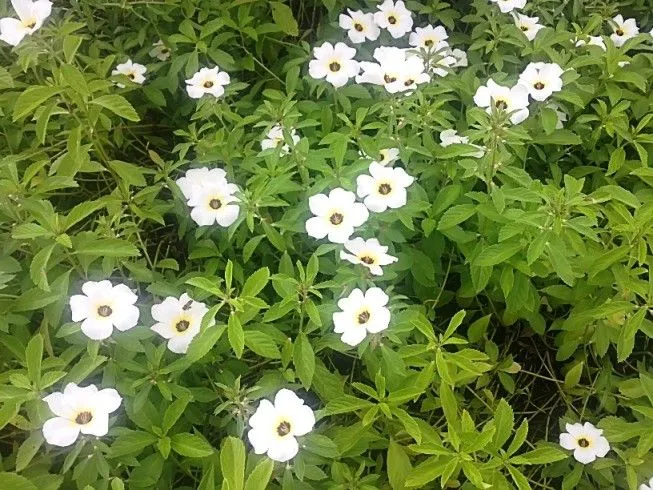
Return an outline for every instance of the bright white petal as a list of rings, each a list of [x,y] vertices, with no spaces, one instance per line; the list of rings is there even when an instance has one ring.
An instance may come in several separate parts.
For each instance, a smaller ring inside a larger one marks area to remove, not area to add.
[[[59,417],[50,419],[45,422],[42,429],[45,440],[50,444],[62,447],[69,446],[74,443],[79,435],[79,427],[70,420]]]

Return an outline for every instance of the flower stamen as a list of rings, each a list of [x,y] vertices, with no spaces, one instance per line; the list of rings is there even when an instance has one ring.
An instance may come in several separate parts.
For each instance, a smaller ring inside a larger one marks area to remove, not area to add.
[[[93,418],[91,412],[87,411],[83,411],[78,414],[75,419],[75,422],[80,425],[85,425],[89,423],[90,423]]]
[[[106,305],[102,305],[98,307],[97,312],[101,317],[107,317],[111,315],[112,313],[112,309],[110,306]]]

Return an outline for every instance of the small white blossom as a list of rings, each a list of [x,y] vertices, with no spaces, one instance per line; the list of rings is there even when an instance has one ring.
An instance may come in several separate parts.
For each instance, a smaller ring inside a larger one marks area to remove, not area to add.
[[[546,26],[539,24],[539,17],[529,17],[525,15],[518,13],[513,12],[514,21],[516,26],[522,31],[529,41],[534,40],[538,32]]]
[[[578,40],[575,42],[575,46],[578,47],[586,45],[591,46],[591,45],[600,47],[603,51],[607,51],[606,50],[605,42],[601,36],[589,36],[588,41],[582,40]]]
[[[340,258],[348,261],[354,264],[360,264],[368,268],[373,275],[381,276],[383,272],[382,266],[386,266],[398,261],[397,257],[389,255],[387,246],[382,246],[376,238],[365,240],[362,238],[358,237],[348,241],[343,245],[350,253],[343,251],[340,252]]]
[[[624,45],[626,41],[635,37],[639,34],[639,28],[634,18],[624,19],[622,15],[617,15],[612,20],[613,33],[610,37],[616,47],[620,47]]]
[[[187,200],[191,199],[194,193],[205,184],[213,182],[213,183],[222,182],[227,185],[226,173],[223,169],[217,168],[210,169],[205,167],[186,170],[185,176],[176,180],[176,183]]]
[[[376,7],[380,10],[374,14],[374,19],[377,25],[383,29],[387,29],[393,38],[399,38],[412,30],[413,23],[412,14],[405,6],[404,2],[400,0],[393,2],[393,0],[386,0]]]
[[[404,169],[397,167],[387,167],[372,161],[369,167],[370,176],[365,174],[357,176],[357,191],[358,197],[364,199],[364,203],[370,211],[377,212],[382,212],[389,208],[395,209],[404,206],[407,200],[407,193],[406,188],[413,183],[414,178],[406,173]]]
[[[117,410],[122,402],[122,398],[115,389],[106,389],[98,390],[95,385],[80,387],[73,383],[68,383],[62,392],[55,392],[43,398],[51,411],[56,417],[48,419],[44,424],[42,429],[44,437],[49,444],[63,447],[72,445],[78,438],[80,433],[100,437],[106,435],[108,431],[109,414]]]
[[[453,144],[464,144],[472,146],[478,149],[469,155],[477,158],[481,158],[485,153],[485,147],[469,143],[469,138],[465,136],[458,135],[457,131],[453,129],[447,129],[440,133],[441,147],[447,147]]]
[[[423,28],[421,27],[416,27],[414,32],[411,33],[409,37],[409,44],[414,47],[420,49],[424,49],[428,51],[437,51],[442,48],[449,46],[445,39],[448,39],[448,34],[443,26],[433,26],[429,25]]]
[[[395,93],[414,90],[418,84],[427,83],[430,79],[423,61],[420,57],[410,54],[404,49],[381,46],[374,51],[374,57],[379,63],[365,62],[360,63],[363,73],[356,77],[356,83],[370,83],[383,86],[390,93]]]
[[[502,13],[507,13],[512,11],[515,9],[520,9],[526,6],[527,0],[490,0],[498,5]]]
[[[152,45],[153,49],[149,53],[150,56],[158,59],[161,61],[165,61],[169,59],[171,55],[170,49],[164,44],[161,39]]]
[[[293,392],[287,389],[281,389],[274,398],[274,404],[265,399],[261,400],[255,412],[249,419],[248,423],[251,428],[248,432],[248,438],[253,447],[256,454],[262,454],[266,453],[269,458],[275,461],[284,462],[289,461],[298,453],[299,447],[296,437],[305,435],[312,431],[315,423],[315,417],[311,408],[304,404],[304,401]]]
[[[101,340],[110,337],[114,327],[120,331],[126,331],[136,326],[139,318],[139,309],[134,305],[138,298],[125,284],[112,285],[110,281],[104,280],[97,282],[91,281],[85,282],[82,286],[83,295],[73,295],[69,300],[73,322],[82,322],[81,329],[86,336],[94,340]]]
[[[216,223],[222,227],[228,227],[236,221],[238,217],[240,208],[236,203],[240,201],[234,194],[239,191],[237,186],[223,181],[208,182],[195,190],[188,201],[188,205],[193,208],[190,214],[192,219],[200,226],[208,226]]]
[[[457,64],[457,60],[449,49],[445,49],[441,54],[439,58],[431,60],[430,68],[431,72],[441,77],[447,76],[449,73],[451,68],[455,67]]]
[[[529,93],[528,88],[520,84],[510,87],[499,85],[491,79],[489,79],[486,86],[480,86],[474,96],[474,101],[477,106],[485,108],[488,114],[492,114],[492,107],[500,111],[510,113],[510,119],[513,124],[517,124],[525,120],[529,116],[528,104],[529,106],[528,97]]]
[[[519,76],[519,83],[525,86],[528,90],[531,97],[538,101],[543,101],[550,97],[553,93],[561,90],[563,85],[561,77],[564,71],[560,66],[554,63],[530,63]]]
[[[391,313],[386,306],[389,300],[387,294],[377,287],[369,288],[365,293],[360,289],[354,289],[349,296],[338,301],[338,306],[342,311],[333,314],[334,331],[341,334],[341,340],[352,347],[361,343],[369,333],[376,334],[388,328],[391,317]]]
[[[265,139],[262,140],[261,144],[262,150],[276,148],[281,145],[283,145],[281,149],[281,155],[286,155],[290,150],[289,144],[284,144],[285,141],[282,126],[278,124],[269,129]],[[289,132],[295,146],[301,140],[295,129],[291,128]]]
[[[189,96],[194,99],[199,99],[206,95],[210,95],[216,98],[221,97],[225,92],[225,86],[230,83],[230,76],[225,72],[220,71],[219,66],[212,68],[203,67],[189,79],[185,81],[186,85],[186,90]]]
[[[468,65],[468,59],[467,54],[465,51],[456,48],[451,51],[451,56],[453,56],[456,60],[453,66],[456,67],[467,67]]]
[[[639,486],[639,490],[653,490],[653,478],[652,476],[646,485],[646,483],[642,484]]]
[[[39,0],[35,1],[27,0],[12,0],[11,3],[19,19],[9,17],[0,19],[0,40],[14,46],[18,45],[25,36],[32,34],[42,27],[43,23],[51,14],[52,2],[48,0]]]
[[[124,75],[128,78],[134,83],[139,84],[143,84],[145,81],[145,77],[144,75],[147,70],[145,66],[137,63],[133,63],[131,59],[129,59],[124,63],[118,64],[114,70],[112,70],[112,76],[120,75]],[[118,87],[122,88],[126,85],[118,83]]]
[[[359,63],[353,59],[356,54],[356,49],[352,48],[341,42],[337,43],[334,47],[331,43],[325,42],[321,46],[313,48],[314,59],[309,62],[309,73],[312,78],[316,79],[320,79],[324,78],[335,87],[342,87],[347,83],[349,79],[357,75],[359,71]]]
[[[362,43],[367,39],[373,41],[379,38],[380,32],[380,28],[375,24],[373,13],[364,13],[360,10],[354,11],[347,9],[349,15],[344,14],[340,14],[339,19],[339,26],[348,31],[348,36],[352,43]]]
[[[364,204],[355,202],[356,198],[355,194],[340,188],[335,188],[328,195],[320,194],[309,197],[309,207],[314,216],[308,219],[305,224],[306,231],[310,236],[320,239],[326,237],[333,243],[345,243],[354,232],[355,228],[362,225],[369,218],[369,213]]]
[[[204,303],[193,301],[185,292],[180,298],[170,297],[166,297],[160,304],[154,304],[151,308],[151,316],[157,323],[150,328],[168,341],[167,346],[172,352],[179,353],[185,353],[194,337],[200,332],[201,322],[208,309]]]
[[[604,457],[610,450],[610,445],[606,438],[602,435],[603,430],[597,428],[588,421],[584,424],[577,423],[573,424],[566,424],[566,433],[560,434],[559,441],[560,445],[565,449],[574,451],[573,455],[576,460],[581,463],[586,464],[593,462],[599,457]]]

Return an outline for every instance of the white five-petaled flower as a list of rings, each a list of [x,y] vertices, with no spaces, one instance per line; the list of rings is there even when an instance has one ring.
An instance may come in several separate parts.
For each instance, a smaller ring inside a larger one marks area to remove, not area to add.
[[[149,53],[150,56],[158,59],[161,61],[165,61],[170,58],[171,54],[170,48],[165,45],[162,40],[159,40],[151,46],[153,46]]]
[[[217,168],[210,169],[206,167],[196,168],[187,170],[184,176],[176,180],[176,184],[178,185],[187,201],[191,198],[198,188],[202,187],[204,184],[212,182],[222,182],[227,183],[226,178],[226,173],[223,169]]]
[[[115,389],[106,389],[98,390],[95,385],[89,385],[85,387],[78,386],[74,383],[68,383],[62,392],[55,392],[43,398],[56,417],[48,419],[44,424],[42,429],[44,437],[49,444],[65,447],[73,444],[81,433],[100,437],[106,435],[108,431],[109,414],[117,410],[122,402],[122,398]]]
[[[340,258],[348,261],[354,264],[361,264],[370,270],[371,274],[379,276],[383,274],[382,266],[389,265],[398,261],[397,257],[389,255],[387,246],[382,246],[376,238],[365,240],[362,238],[358,237],[348,241],[343,245],[350,253],[344,251],[340,251]]]
[[[11,0],[12,5],[19,19],[9,17],[0,19],[0,40],[1,40],[13,46],[17,46],[26,35],[30,35],[42,27],[43,23],[51,13],[52,2],[48,0],[39,0],[35,1],[29,0]]]
[[[226,228],[235,222],[239,214],[239,207],[236,203],[240,201],[234,194],[239,190],[235,184],[227,183],[225,170],[219,169],[198,168],[188,170],[185,176],[176,181],[191,208],[191,217],[199,226],[217,224]]]
[[[491,79],[489,79],[486,86],[480,86],[474,96],[474,101],[477,106],[485,108],[487,113],[491,114],[494,109],[505,112],[510,113],[510,120],[513,124],[517,124],[525,120],[529,116],[528,101],[529,89],[520,84],[510,87],[499,85]]]
[[[262,140],[261,144],[262,150],[276,148],[281,145],[283,145],[281,149],[281,155],[286,155],[290,150],[289,145],[284,143],[285,141],[282,125],[277,124],[270,129],[267,134],[265,139]],[[301,140],[295,129],[291,128],[289,131],[291,137],[294,145],[295,145]]]
[[[429,51],[437,51],[440,49],[448,46],[446,39],[448,38],[448,34],[443,26],[436,26],[428,25],[425,27],[416,27],[414,32],[411,33],[409,37],[409,43],[411,46]]]
[[[297,454],[299,447],[296,437],[305,435],[312,431],[315,423],[315,417],[311,408],[293,392],[287,389],[280,389],[275,396],[273,405],[268,399],[261,400],[255,412],[249,419],[248,423],[251,428],[248,432],[248,438],[253,447],[256,454],[262,454],[266,453],[269,458],[275,461],[284,462],[289,461]]]
[[[447,147],[453,144],[463,144],[470,145],[476,148],[476,150],[469,154],[476,158],[481,158],[485,153],[485,147],[469,143],[469,137],[459,135],[455,129],[448,129],[440,133],[441,147]]]
[[[354,11],[347,9],[349,15],[344,14],[340,14],[339,19],[339,26],[348,31],[348,36],[352,43],[362,43],[367,39],[374,41],[380,36],[380,29],[374,21],[374,15],[371,13],[364,13],[360,10]]]
[[[150,328],[163,337],[168,340],[167,346],[172,352],[179,353],[185,353],[194,337],[200,332],[201,322],[208,309],[204,303],[193,301],[185,292],[180,298],[170,297],[166,297],[162,302],[151,307],[151,316],[157,323]]]
[[[383,46],[375,49],[373,56],[379,63],[365,62],[360,63],[363,73],[356,77],[356,83],[370,83],[384,86],[389,93],[397,93],[415,89],[418,84],[427,83],[430,79],[423,61],[420,57],[408,52],[409,50],[393,47]]]
[[[640,485],[639,490],[653,490],[653,478],[652,476],[648,482],[648,484],[644,483]]]
[[[639,33],[639,28],[634,18],[630,18],[625,20],[621,14],[619,14],[612,19],[612,23],[613,33],[610,37],[615,45],[615,46],[620,47],[624,45],[626,41],[637,36]]]
[[[527,0],[490,0],[498,5],[502,13],[506,13],[510,12],[515,9],[520,9],[526,6]]]
[[[352,347],[361,343],[369,333],[378,333],[388,328],[391,316],[390,311],[386,306],[389,300],[388,295],[378,287],[369,288],[365,293],[360,289],[354,289],[349,296],[338,301],[338,306],[342,311],[333,314],[334,331],[341,334],[341,340]]]
[[[305,224],[306,231],[310,236],[320,239],[326,237],[333,243],[345,243],[354,232],[355,227],[362,225],[369,218],[369,213],[364,204],[355,202],[356,198],[355,194],[340,188],[336,188],[330,191],[329,195],[319,194],[309,197],[309,207],[314,216],[308,219]]]
[[[124,63],[118,64],[115,69],[112,70],[112,76],[120,75],[124,75],[128,78],[134,83],[139,84],[143,84],[145,81],[145,77],[144,75],[147,70],[145,66],[138,63],[133,63],[131,59],[129,59]],[[118,87],[124,88],[124,84],[117,83]]]
[[[525,86],[528,90],[531,97],[538,101],[543,101],[550,97],[553,93],[561,90],[563,86],[561,76],[564,71],[558,64],[537,62],[539,63],[530,63],[519,76],[519,83]]]
[[[359,63],[353,59],[356,54],[356,49],[352,48],[341,42],[337,42],[335,46],[328,42],[324,42],[321,46],[313,48],[314,59],[309,62],[309,73],[312,78],[317,79],[325,79],[335,87],[341,87],[345,85],[349,79],[357,75],[359,71]]]
[[[136,326],[139,318],[139,310],[134,304],[138,298],[125,284],[112,285],[110,281],[104,280],[97,282],[91,281],[85,282],[82,286],[83,295],[73,295],[70,299],[70,305],[73,323],[82,321],[81,330],[86,336],[94,340],[101,340],[110,337],[114,327],[121,331],[126,331]]]
[[[407,193],[406,188],[413,183],[414,177],[407,174],[403,168],[397,167],[386,167],[376,162],[372,162],[369,167],[370,176],[366,174],[357,176],[357,191],[358,197],[363,199],[365,204],[370,211],[377,212],[382,212],[389,208],[395,209],[404,206],[407,200]]]
[[[185,80],[187,93],[192,98],[199,99],[206,95],[210,95],[216,98],[221,97],[225,92],[225,86],[230,83],[230,77],[228,73],[221,71],[217,65],[213,68],[209,68],[203,67],[189,79]]]
[[[534,40],[538,32],[546,26],[539,24],[539,17],[529,17],[525,15],[518,13],[513,12],[514,21],[516,26],[522,31],[529,41]]]
[[[399,38],[411,31],[413,24],[412,14],[405,6],[404,2],[400,0],[393,2],[393,0],[386,0],[376,7],[380,10],[374,14],[374,19],[377,25],[382,28],[387,29],[393,38]]]
[[[384,166],[388,165],[395,162],[399,157],[399,148],[387,148],[379,150],[379,155],[375,161],[380,164]]]
[[[603,51],[607,51],[606,50],[605,42],[601,36],[589,36],[588,41],[582,40],[576,40],[575,45],[576,47],[580,47],[585,45],[592,46],[596,46],[600,47]]]
[[[566,424],[566,433],[560,434],[559,441],[560,445],[565,449],[574,451],[573,455],[576,460],[584,464],[592,463],[598,457],[604,457],[610,450],[610,445],[606,438],[602,435],[603,429],[597,429],[592,423],[587,422],[584,424],[577,423],[573,424]]]

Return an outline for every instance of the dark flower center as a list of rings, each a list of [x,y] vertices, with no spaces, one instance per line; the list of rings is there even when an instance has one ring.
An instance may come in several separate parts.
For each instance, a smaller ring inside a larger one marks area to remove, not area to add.
[[[329,69],[333,72],[338,72],[341,68],[341,67],[340,63],[334,61],[329,64]]]
[[[495,102],[495,106],[496,108],[501,110],[505,110],[508,108],[508,104],[503,100],[496,100]]]
[[[203,85],[204,88],[209,89],[213,87],[214,83],[211,81],[205,81]]]
[[[580,447],[585,448],[589,447],[590,443],[586,438],[580,438],[577,442]]]
[[[385,183],[381,183],[378,188],[378,192],[383,195],[387,195],[388,194],[392,191],[392,187],[389,184]]]
[[[365,29],[363,27],[360,23],[356,23],[355,25],[354,23],[354,29],[359,32],[361,32]]]
[[[396,77],[391,76],[386,74],[385,76],[384,74],[384,81],[387,83],[391,83],[396,81]]]
[[[619,28],[614,32],[619,36],[623,36],[624,34],[624,33],[623,29]]]
[[[542,90],[545,86],[542,82],[537,82],[534,84],[534,88],[538,90]]]
[[[134,73],[130,73],[127,75],[129,79],[133,80],[135,79],[135,75]]]
[[[388,17],[388,22],[392,25],[394,25],[397,21],[396,17],[393,15],[392,15]]]
[[[357,316],[357,320],[360,325],[367,323],[369,320],[371,315],[370,314],[368,311],[363,311]]]
[[[335,212],[331,215],[329,219],[332,224],[335,225],[339,225],[343,222],[344,218],[344,216],[340,213]]]
[[[110,306],[106,305],[101,305],[103,306],[98,307],[97,311],[98,315],[102,316],[103,317],[107,317],[111,315],[112,313],[112,309]]]
[[[375,261],[374,258],[373,258],[369,256],[364,256],[360,258],[361,262],[366,263],[364,264],[370,265],[374,264]]]
[[[222,204],[220,200],[215,198],[210,200],[209,205],[212,209],[216,210],[220,208],[221,208]]]
[[[424,41],[424,45],[429,48],[433,46],[434,42],[432,41],[434,40],[428,39]]]
[[[162,48],[160,52],[162,53],[160,54],[167,54],[171,51],[169,49],[164,47],[165,48]]]
[[[85,412],[81,412],[76,416],[75,421],[77,424],[82,425],[88,424],[92,419],[93,418],[92,414],[88,411],[83,411]]]
[[[180,320],[175,326],[176,330],[181,333],[182,332],[186,331],[189,328],[190,324],[187,320]]]
[[[529,28],[527,26],[523,25],[520,28],[521,30],[525,32],[526,30],[527,32]]]
[[[36,21],[32,20],[25,25],[26,28],[31,29],[35,27],[36,23]]]
[[[282,421],[277,427],[277,434],[281,437],[288,435],[290,433],[291,427],[290,423],[286,421]]]
[[[406,87],[411,86],[414,82],[414,80],[412,79],[407,79],[404,83],[404,84]]]

